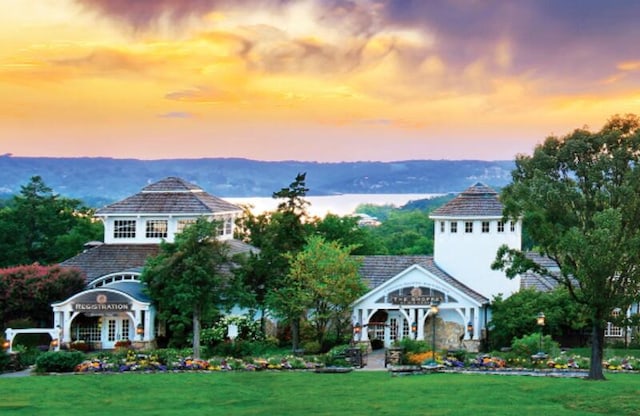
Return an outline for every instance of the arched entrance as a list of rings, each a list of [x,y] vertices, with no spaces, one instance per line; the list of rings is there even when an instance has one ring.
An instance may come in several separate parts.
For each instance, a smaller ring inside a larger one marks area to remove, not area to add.
[[[84,291],[62,302],[52,305],[54,316],[54,322],[62,328],[62,342],[68,345],[79,346],[89,349],[112,349],[118,346],[118,342],[138,343],[144,346],[153,342],[155,330],[154,326],[155,312],[148,298],[142,291],[142,284],[138,282],[117,282]]]

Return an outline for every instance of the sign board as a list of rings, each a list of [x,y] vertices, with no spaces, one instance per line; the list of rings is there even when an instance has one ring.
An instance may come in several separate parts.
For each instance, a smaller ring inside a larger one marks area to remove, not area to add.
[[[102,291],[94,291],[96,292],[86,293],[73,300],[73,310],[79,312],[88,312],[100,314],[131,311],[132,307],[130,300],[126,296],[112,292]]]
[[[443,299],[441,297],[428,295],[423,295],[421,288],[414,287],[409,294],[405,295],[395,295],[390,297],[390,303],[398,305],[430,305],[437,304],[441,303]]]

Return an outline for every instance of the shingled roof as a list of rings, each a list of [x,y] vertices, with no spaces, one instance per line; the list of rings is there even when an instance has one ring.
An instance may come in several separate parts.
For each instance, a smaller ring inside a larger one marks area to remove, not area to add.
[[[489,217],[502,216],[503,206],[499,200],[498,193],[494,190],[486,185],[478,182],[461,193],[443,206],[433,211],[429,217]]]
[[[87,284],[98,278],[106,275],[115,273],[140,272],[144,266],[148,257],[157,255],[159,251],[159,244],[100,244],[60,263],[61,267],[71,267],[79,269],[86,275]],[[229,246],[229,254],[231,256],[252,251],[257,252],[257,248],[238,240],[232,239],[223,241]]]
[[[490,300],[457,280],[438,267],[435,264],[432,256],[416,255],[375,255],[371,256],[357,256],[361,261],[360,274],[371,291],[413,265],[417,265],[425,269],[444,282],[469,296],[480,303],[486,303]]]
[[[222,199],[206,193],[200,187],[175,177],[169,177],[144,187],[140,192],[121,201],[106,206],[98,210],[96,216],[115,214],[182,214],[198,215],[228,212],[239,212],[241,208]]]
[[[84,272],[88,283],[98,278],[109,274],[123,272],[136,269],[143,267],[148,257],[157,255],[160,246],[156,244],[103,244],[94,247],[60,263],[60,266],[77,268]]]

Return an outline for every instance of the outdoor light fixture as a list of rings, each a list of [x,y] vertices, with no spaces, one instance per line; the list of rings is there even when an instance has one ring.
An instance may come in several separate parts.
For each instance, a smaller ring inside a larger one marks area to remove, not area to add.
[[[543,312],[539,312],[537,316],[537,324],[540,328],[540,340],[539,353],[542,354],[542,337],[543,333],[542,329],[545,324],[545,316]]]
[[[136,328],[136,332],[140,337],[141,341],[144,333],[144,328],[142,324],[143,323],[139,323]]]
[[[467,325],[467,330],[470,339],[473,339],[473,324],[470,320]]]
[[[359,322],[357,322],[354,326],[353,330],[354,334],[354,338],[358,338],[358,341],[361,331],[361,326]]]
[[[10,342],[8,341],[4,341],[2,344],[2,348],[6,350],[8,350],[10,346]]]
[[[417,339],[417,322],[413,321],[411,325],[411,331],[412,331],[414,335],[414,339]]]
[[[430,311],[433,316],[432,321],[432,341],[433,359],[435,362],[436,342],[436,316],[439,312],[438,303],[435,303],[431,305]]]

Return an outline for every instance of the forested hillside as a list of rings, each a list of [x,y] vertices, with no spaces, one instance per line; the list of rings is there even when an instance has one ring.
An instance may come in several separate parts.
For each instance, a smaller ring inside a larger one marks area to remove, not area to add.
[[[514,165],[514,161],[432,160],[417,160],[390,162],[355,162],[327,163],[292,161],[273,162],[225,158],[148,160],[97,158],[40,158],[14,157],[8,154],[0,157],[0,197],[5,199],[19,192],[21,187],[33,176],[38,175],[56,192],[67,197],[82,199],[89,206],[102,206],[135,193],[147,184],[168,176],[177,176],[199,185],[208,192],[221,197],[271,196],[273,192],[279,190],[300,172],[305,172],[310,195],[326,195],[346,193],[377,194],[400,193],[441,193],[462,191],[475,182],[481,181],[493,187],[500,187],[510,182],[510,172]]]

